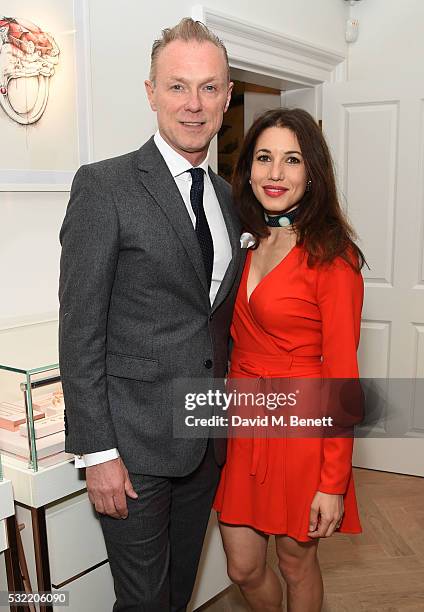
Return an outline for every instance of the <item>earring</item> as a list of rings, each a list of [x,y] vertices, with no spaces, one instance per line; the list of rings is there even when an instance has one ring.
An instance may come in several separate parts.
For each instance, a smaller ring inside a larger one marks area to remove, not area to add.
[[[251,179],[249,179],[249,183],[251,186]]]
[[[306,182],[306,187],[305,191],[309,192],[310,191],[311,191],[312,182],[311,179],[308,179],[307,184]]]

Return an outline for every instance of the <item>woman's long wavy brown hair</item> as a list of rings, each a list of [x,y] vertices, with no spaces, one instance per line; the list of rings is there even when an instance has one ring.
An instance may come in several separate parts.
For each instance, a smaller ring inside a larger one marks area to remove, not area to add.
[[[233,198],[239,214],[244,231],[251,233],[257,241],[268,236],[270,232],[264,220],[263,207],[256,198],[249,183],[255,147],[258,138],[263,131],[271,127],[288,128],[295,134],[298,140],[305,165],[307,177],[311,182],[310,190],[306,191],[299,203],[299,212],[296,218],[294,228],[297,234],[297,244],[304,247],[308,255],[308,266],[332,262],[338,255],[349,263],[353,268],[359,271],[366,262],[363,253],[355,243],[356,235],[345,216],[338,199],[332,160],[328,147],[319,126],[308,112],[301,109],[280,109],[267,111],[258,117],[247,132],[233,176]]]

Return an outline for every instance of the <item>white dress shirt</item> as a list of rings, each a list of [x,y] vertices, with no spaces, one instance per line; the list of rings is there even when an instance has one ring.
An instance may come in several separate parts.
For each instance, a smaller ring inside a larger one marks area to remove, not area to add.
[[[198,166],[205,171],[203,203],[205,213],[211,233],[214,247],[214,259],[209,298],[212,305],[229,264],[232,256],[231,246],[223,215],[208,172],[208,157]],[[193,167],[189,162],[172,148],[157,131],[154,136],[154,141],[175,181],[181,195],[194,228],[196,221],[195,215],[190,202],[190,193],[192,178],[188,170]],[[114,459],[119,458],[119,451],[116,448],[98,452],[75,456],[75,467],[80,468],[88,467]]]

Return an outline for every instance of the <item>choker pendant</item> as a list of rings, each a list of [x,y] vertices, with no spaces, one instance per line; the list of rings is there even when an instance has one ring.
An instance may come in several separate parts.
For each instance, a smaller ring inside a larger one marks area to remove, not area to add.
[[[297,206],[294,210],[284,213],[276,215],[269,215],[264,211],[264,217],[266,225],[270,227],[287,227],[293,224],[298,212]]]

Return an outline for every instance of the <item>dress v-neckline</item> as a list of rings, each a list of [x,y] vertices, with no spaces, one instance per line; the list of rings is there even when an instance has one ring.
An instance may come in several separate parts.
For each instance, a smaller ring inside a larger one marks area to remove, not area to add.
[[[246,300],[249,307],[253,295],[257,290],[263,284],[267,278],[273,274],[288,258],[297,247],[296,243],[279,262],[265,275],[261,279],[256,285],[249,295],[248,292],[248,284],[251,266],[251,262],[253,254],[253,252],[251,249],[249,255],[249,260],[247,265],[246,282]]]

